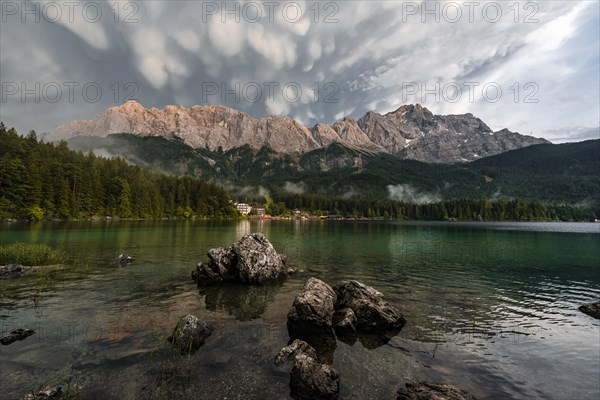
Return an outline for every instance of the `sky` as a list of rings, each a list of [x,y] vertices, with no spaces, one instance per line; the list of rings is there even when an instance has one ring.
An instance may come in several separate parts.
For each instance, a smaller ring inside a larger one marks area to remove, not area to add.
[[[0,120],[22,132],[47,132],[74,119],[89,119],[132,98],[147,107],[184,106],[219,104],[241,110],[257,118],[272,115],[289,115],[309,127],[318,122],[330,123],[347,115],[358,119],[368,111],[387,113],[404,104],[420,103],[436,114],[474,114],[495,130],[506,129],[561,142],[600,138],[600,65],[599,1],[426,1],[291,1],[186,1],[1,1],[0,48],[0,75],[1,87]]]

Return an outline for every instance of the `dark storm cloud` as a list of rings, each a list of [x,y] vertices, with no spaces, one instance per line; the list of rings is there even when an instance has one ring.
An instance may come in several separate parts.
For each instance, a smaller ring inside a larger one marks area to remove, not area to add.
[[[504,2],[503,17],[491,24],[477,10],[471,22],[462,3],[438,3],[440,11],[448,4],[463,8],[463,17],[451,22],[447,14],[430,15],[412,14],[412,7],[420,7],[421,2],[294,2],[286,20],[281,11],[291,3],[280,3],[270,20],[263,2],[227,2],[227,10],[238,8],[239,23],[233,14],[225,15],[222,2],[98,2],[78,3],[72,22],[64,12],[59,22],[23,20],[22,10],[7,9],[3,1],[0,47],[0,72],[3,89],[0,118],[21,130],[46,131],[74,119],[88,119],[133,97],[149,108],[170,105],[221,104],[243,110],[256,117],[287,113],[305,124],[329,122],[347,115],[358,117],[370,110],[388,112],[407,102],[423,103],[436,113],[472,112],[496,129],[506,127],[540,137],[562,126],[597,126],[597,116],[581,109],[581,104],[598,108],[597,72],[597,40],[598,4],[589,2],[539,2],[538,23],[523,23],[524,9],[517,24]],[[472,100],[465,91],[459,99],[447,98],[453,91],[441,92],[445,84],[459,85],[467,81],[479,83]],[[480,88],[491,81],[503,89],[502,98],[496,102],[484,101]],[[586,82],[566,111],[556,99],[565,95],[568,86],[580,85]],[[93,23],[85,19],[81,10],[89,3],[102,6],[102,17]],[[536,103],[523,103],[523,97],[528,94],[524,84],[537,83]],[[30,94],[22,101],[21,83],[31,89],[40,84],[39,102]],[[255,4],[262,8],[263,16],[254,22],[251,12]],[[64,91],[59,101],[50,102],[55,85]],[[52,2],[28,2],[28,6],[41,8]],[[511,87],[516,81],[520,100],[516,102]],[[304,14],[298,21],[293,21],[295,8]],[[78,83],[70,100],[69,86]],[[102,89],[102,96],[94,99],[96,88]],[[17,84],[19,93],[7,95]],[[66,11],[65,2],[53,2]],[[115,3],[120,13],[115,23]],[[439,96],[425,93],[433,88]],[[258,98],[255,88],[263,90]],[[296,98],[298,87],[302,95]]]

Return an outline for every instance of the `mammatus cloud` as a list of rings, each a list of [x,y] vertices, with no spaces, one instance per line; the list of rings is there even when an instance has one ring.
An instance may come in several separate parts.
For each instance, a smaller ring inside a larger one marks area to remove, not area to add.
[[[588,1],[514,2],[416,2],[406,1],[358,2],[280,2],[270,10],[269,2],[238,1],[67,2],[1,2],[0,77],[2,88],[0,119],[23,132],[34,129],[42,133],[74,119],[87,119],[104,112],[107,108],[134,98],[146,106],[222,104],[260,117],[285,113],[307,125],[335,120],[348,115],[359,117],[369,110],[385,113],[405,103],[422,103],[437,114],[470,112],[483,119],[494,130],[505,128],[554,140],[578,135],[569,134],[600,125],[598,113],[599,2]],[[30,8],[37,4],[39,15],[24,14],[23,3]]]
[[[441,201],[441,197],[439,195],[435,194],[420,192],[416,189],[410,185],[406,184],[399,184],[395,185],[387,185],[390,200],[409,202],[411,203],[424,204],[431,203]]]

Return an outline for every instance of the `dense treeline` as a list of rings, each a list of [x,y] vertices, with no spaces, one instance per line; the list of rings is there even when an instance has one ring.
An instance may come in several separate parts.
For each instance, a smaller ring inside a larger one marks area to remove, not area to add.
[[[225,190],[218,185],[189,177],[174,177],[152,172],[140,167],[128,165],[123,159],[105,159],[94,155],[71,151],[64,142],[55,145],[38,141],[34,131],[26,137],[20,137],[14,129],[7,129],[0,121],[0,218],[25,218],[34,220],[51,219],[87,218],[106,216],[116,216],[124,218],[203,217],[209,218],[236,217],[237,212]]]
[[[456,220],[495,221],[590,221],[596,217],[590,209],[579,208],[563,205],[549,205],[537,202],[526,202],[522,200],[512,200],[490,201],[486,199],[475,200],[471,199],[458,199],[425,204],[418,204],[386,200],[372,200],[348,199],[309,195],[280,195],[275,199],[284,203],[287,209],[294,208],[304,210],[319,210],[324,214],[339,214],[345,216],[393,219],[428,220]]]

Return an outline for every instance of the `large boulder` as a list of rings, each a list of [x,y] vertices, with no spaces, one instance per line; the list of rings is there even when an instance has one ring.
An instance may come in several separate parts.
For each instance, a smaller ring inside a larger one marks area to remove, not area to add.
[[[337,301],[334,306],[336,310],[352,309],[356,318],[355,326],[357,330],[369,332],[378,332],[399,330],[404,326],[406,322],[399,310],[384,300],[383,294],[371,287],[365,285],[357,281],[352,280],[350,281],[342,281],[333,287],[337,297]]]
[[[396,400],[478,400],[472,394],[454,386],[447,384],[440,384],[425,382],[418,383],[410,382],[405,384],[406,388],[400,388],[397,392]]]
[[[292,338],[302,336],[303,332],[315,332],[332,333],[332,321],[336,299],[336,294],[332,288],[321,280],[314,278],[310,278],[306,283],[302,291],[296,297],[291,309],[288,314],[288,319],[287,324],[289,333]]]
[[[329,365],[320,363],[313,358],[306,355],[302,355],[297,357],[290,374],[290,384],[291,394],[293,398],[305,400],[337,399],[339,394],[339,375],[337,371]]]
[[[287,317],[287,326],[289,335],[291,339],[300,339],[306,341],[317,350],[318,357],[320,361],[328,363],[333,362],[333,354],[337,345],[335,335],[333,329],[333,321],[334,307],[336,300],[336,295],[332,288],[321,280],[314,278],[310,278],[306,283],[303,289],[296,297]]]
[[[246,284],[259,285],[283,278],[295,271],[287,266],[287,257],[277,253],[273,246],[261,232],[248,235],[245,235],[230,247],[222,247],[209,250],[207,254],[209,258],[208,263],[199,263],[192,273],[192,277],[199,286],[204,286],[222,283],[226,281],[238,281]]]
[[[200,286],[208,286],[222,283],[227,280],[235,280],[236,278],[235,274],[228,272],[231,267],[237,263],[237,257],[231,247],[220,247],[211,249],[207,253],[209,259],[209,263],[199,263],[194,271],[192,271],[192,279]]]
[[[191,354],[198,350],[205,342],[207,338],[211,335],[214,329],[211,325],[199,320],[198,318],[190,314],[188,314],[179,320],[172,334],[168,339],[178,350],[182,354]]]
[[[597,302],[585,304],[579,307],[578,309],[582,312],[589,315],[590,316],[597,319],[600,319],[600,301],[597,301]]]
[[[286,266],[288,257],[278,254],[270,242],[260,232],[255,234],[243,236],[238,242],[234,243],[232,247],[238,261],[234,266],[239,272],[239,277],[242,282],[252,284],[260,284],[286,277],[290,270]]]
[[[316,350],[307,343],[301,340],[294,340],[291,344],[281,349],[275,359],[275,365],[288,364],[292,364],[290,375],[291,398],[304,400],[313,399],[337,399],[339,392],[339,373],[332,367],[318,361]]]

